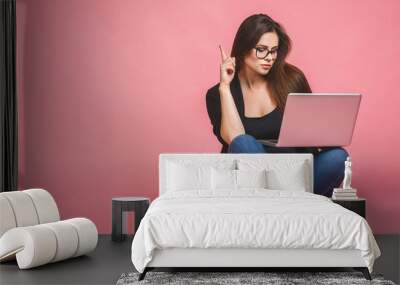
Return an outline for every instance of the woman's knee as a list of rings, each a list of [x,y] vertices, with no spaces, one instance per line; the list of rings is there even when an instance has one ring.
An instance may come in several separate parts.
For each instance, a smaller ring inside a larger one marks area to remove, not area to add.
[[[315,157],[314,172],[314,190],[316,194],[320,194],[328,197],[332,197],[331,196],[333,189],[339,187],[344,177],[345,162],[349,154],[344,148],[340,147],[336,147],[319,153],[317,157]]]
[[[228,152],[264,152],[264,148],[262,146],[253,136],[246,134],[241,134],[239,135],[238,135],[233,139],[229,145],[228,150]]]
[[[321,169],[325,169],[323,172],[332,179],[335,178],[341,180],[344,176],[345,162],[349,155],[348,151],[341,147],[337,147],[320,153],[321,156],[318,165],[323,168]]]
[[[349,155],[348,151],[345,149],[341,147],[337,147],[331,149],[320,152],[318,155],[321,155],[322,158],[328,162],[335,164],[339,164],[339,165],[343,164],[344,167],[344,163]]]
[[[254,142],[252,141],[256,140],[253,136],[243,133],[238,135],[232,139],[231,144],[237,144],[243,142]]]

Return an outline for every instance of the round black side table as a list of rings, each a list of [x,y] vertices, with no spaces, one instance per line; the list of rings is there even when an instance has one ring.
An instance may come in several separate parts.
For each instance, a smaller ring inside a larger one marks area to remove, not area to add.
[[[112,199],[112,241],[121,241],[125,240],[126,236],[123,232],[126,222],[126,212],[133,211],[135,212],[135,234],[139,226],[140,222],[144,216],[150,204],[150,199],[145,197],[116,197]]]

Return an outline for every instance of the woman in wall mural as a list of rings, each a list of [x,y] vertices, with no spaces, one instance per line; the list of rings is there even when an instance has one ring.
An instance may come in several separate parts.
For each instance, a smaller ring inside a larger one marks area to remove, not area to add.
[[[321,148],[309,147],[270,147],[262,144],[256,139],[278,139],[286,98],[290,92],[308,93],[312,91],[302,70],[284,61],[291,50],[291,41],[284,28],[278,23],[265,14],[258,14],[247,17],[240,26],[235,37],[230,57],[227,56],[220,45],[220,50],[222,62],[220,66],[220,82],[209,89],[206,95],[206,106],[212,125],[214,134],[222,145],[221,153],[265,153],[310,152],[314,154],[314,193],[331,197],[334,187],[339,187],[343,179],[344,173],[344,162],[349,154],[343,147],[325,147]]]

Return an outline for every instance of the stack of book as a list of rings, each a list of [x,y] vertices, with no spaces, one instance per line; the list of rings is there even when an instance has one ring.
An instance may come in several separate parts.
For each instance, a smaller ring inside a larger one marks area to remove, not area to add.
[[[357,190],[354,188],[347,189],[339,188],[334,188],[333,194],[332,195],[332,199],[341,200],[357,200],[358,198],[358,196],[356,194]]]

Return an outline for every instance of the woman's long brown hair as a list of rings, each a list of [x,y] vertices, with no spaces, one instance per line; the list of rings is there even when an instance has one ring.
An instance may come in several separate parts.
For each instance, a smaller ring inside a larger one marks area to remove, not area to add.
[[[290,92],[305,93],[311,93],[312,91],[304,74],[299,68],[285,61],[291,49],[291,40],[282,26],[267,15],[263,14],[256,14],[246,18],[241,24],[236,34],[231,52],[231,57],[235,57],[236,63],[236,72],[238,73],[243,66],[245,57],[256,45],[263,34],[270,32],[275,32],[278,36],[279,40],[277,57],[271,69],[265,77],[268,83],[268,90],[273,98],[279,109],[283,110],[286,102],[287,97]]]

